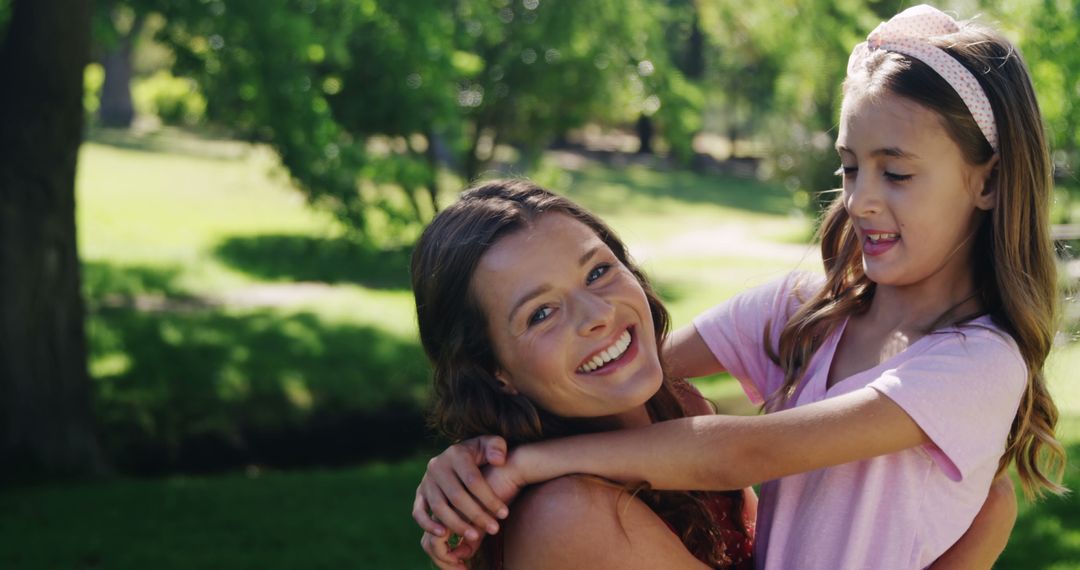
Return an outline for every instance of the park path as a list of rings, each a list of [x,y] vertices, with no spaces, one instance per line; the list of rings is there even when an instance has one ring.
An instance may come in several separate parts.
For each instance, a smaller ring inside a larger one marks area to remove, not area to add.
[[[635,258],[644,261],[657,258],[670,257],[742,257],[790,262],[795,265],[806,258],[818,255],[816,245],[808,244],[779,243],[765,240],[753,236],[744,224],[725,224],[705,229],[700,228],[674,234],[661,241],[651,241],[647,243],[638,243],[630,239],[630,248]]]

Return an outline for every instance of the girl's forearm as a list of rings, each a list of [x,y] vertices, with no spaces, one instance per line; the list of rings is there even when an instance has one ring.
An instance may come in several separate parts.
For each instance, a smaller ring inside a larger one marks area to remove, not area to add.
[[[586,473],[626,482],[647,481],[655,489],[712,490],[738,489],[746,486],[745,477],[740,477],[735,469],[725,468],[745,461],[737,459],[742,446],[732,445],[730,434],[756,418],[720,416],[700,416],[663,422],[642,428],[578,436],[526,445],[511,451],[508,463],[521,476],[523,484],[531,484],[575,473]],[[705,455],[732,458],[727,461],[714,461]]]
[[[625,482],[647,481],[654,489],[707,490],[732,490],[788,475],[899,451],[928,441],[911,417],[884,396],[871,389],[859,391],[795,409],[763,416],[703,416],[667,421],[640,428],[579,436],[523,446],[511,452],[508,465],[516,471],[522,483],[530,484],[574,473],[587,473]]]

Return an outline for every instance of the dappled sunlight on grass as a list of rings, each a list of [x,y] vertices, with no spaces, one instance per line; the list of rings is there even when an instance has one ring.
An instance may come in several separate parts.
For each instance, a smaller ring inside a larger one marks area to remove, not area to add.
[[[221,160],[179,155],[147,153],[87,143],[83,144],[77,181],[78,221],[81,254],[88,259],[107,257],[113,261],[145,261],[198,256],[227,236],[268,232],[335,236],[340,230],[329,216],[305,206],[303,195],[293,188],[282,174],[276,174],[275,162],[256,147],[241,159]]]
[[[343,292],[349,300],[313,311],[295,307],[248,310],[225,309],[187,298],[173,286],[174,270],[124,266],[115,267],[99,262],[88,265],[91,314],[88,320],[90,368],[95,377],[96,409],[106,445],[122,466],[130,449],[156,447],[171,453],[193,438],[211,436],[229,441],[242,452],[245,432],[302,428],[314,421],[380,413],[385,409],[398,408],[403,419],[417,422],[427,391],[428,369],[406,313],[396,315],[397,326],[379,327],[376,323],[397,312],[383,300],[371,303],[384,313],[373,315],[354,314],[341,319],[341,310],[357,306],[356,292]],[[172,300],[159,309],[146,310],[109,300],[154,295]],[[418,423],[411,431],[400,433],[405,450],[416,446],[424,429]],[[398,307],[409,308],[407,291],[396,294]],[[323,318],[322,313],[337,312],[337,318]]]
[[[781,186],[748,178],[719,177],[699,174],[688,170],[657,170],[638,165],[630,165],[620,168],[610,168],[597,165],[591,165],[573,175],[573,183],[566,191],[568,195],[594,210],[614,216],[629,211],[636,213],[648,212],[663,215],[681,214],[688,209],[705,207],[747,217],[757,215],[784,216],[790,213],[792,208],[791,194]]]
[[[820,271],[819,264],[814,258],[812,250],[804,259],[775,259],[728,256],[716,257],[705,255],[658,258],[644,263],[644,267],[672,315],[674,327],[689,324],[692,318],[709,308],[745,290],[782,277],[792,270]]]
[[[1080,417],[1080,342],[1075,341],[1068,344],[1057,347],[1053,350],[1046,366],[1049,386],[1051,391],[1060,410],[1064,414],[1069,414]],[[1075,434],[1076,438],[1080,441],[1080,429]]]
[[[572,182],[564,189],[566,194],[602,216],[630,243],[654,243],[684,232],[713,228],[723,225],[742,228],[748,239],[790,242],[793,235],[807,235],[810,224],[793,206],[790,193],[781,187],[752,179],[703,175],[688,171],[654,171],[641,166],[629,166],[618,169],[591,165],[569,177]]]

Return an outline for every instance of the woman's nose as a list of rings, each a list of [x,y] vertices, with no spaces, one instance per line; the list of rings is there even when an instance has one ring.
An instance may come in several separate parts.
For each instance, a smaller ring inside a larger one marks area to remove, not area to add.
[[[579,334],[587,336],[605,332],[612,326],[615,313],[614,305],[607,298],[588,292],[577,295],[576,302],[579,326]]]

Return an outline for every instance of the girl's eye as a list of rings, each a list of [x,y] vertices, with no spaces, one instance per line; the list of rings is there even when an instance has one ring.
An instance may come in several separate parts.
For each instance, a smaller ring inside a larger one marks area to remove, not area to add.
[[[588,275],[586,281],[587,284],[590,284],[601,277],[608,272],[612,265],[604,263],[606,264],[601,264],[592,269]]]
[[[913,176],[909,174],[899,174],[893,173],[886,171],[884,174],[885,178],[893,182],[902,182],[909,179]]]
[[[544,306],[536,310],[529,318],[528,325],[531,326],[541,322],[545,320],[550,316],[553,311],[551,307]]]
[[[852,167],[841,165],[834,173],[835,175],[845,177],[845,178],[852,177],[857,173],[858,169],[857,167]]]

